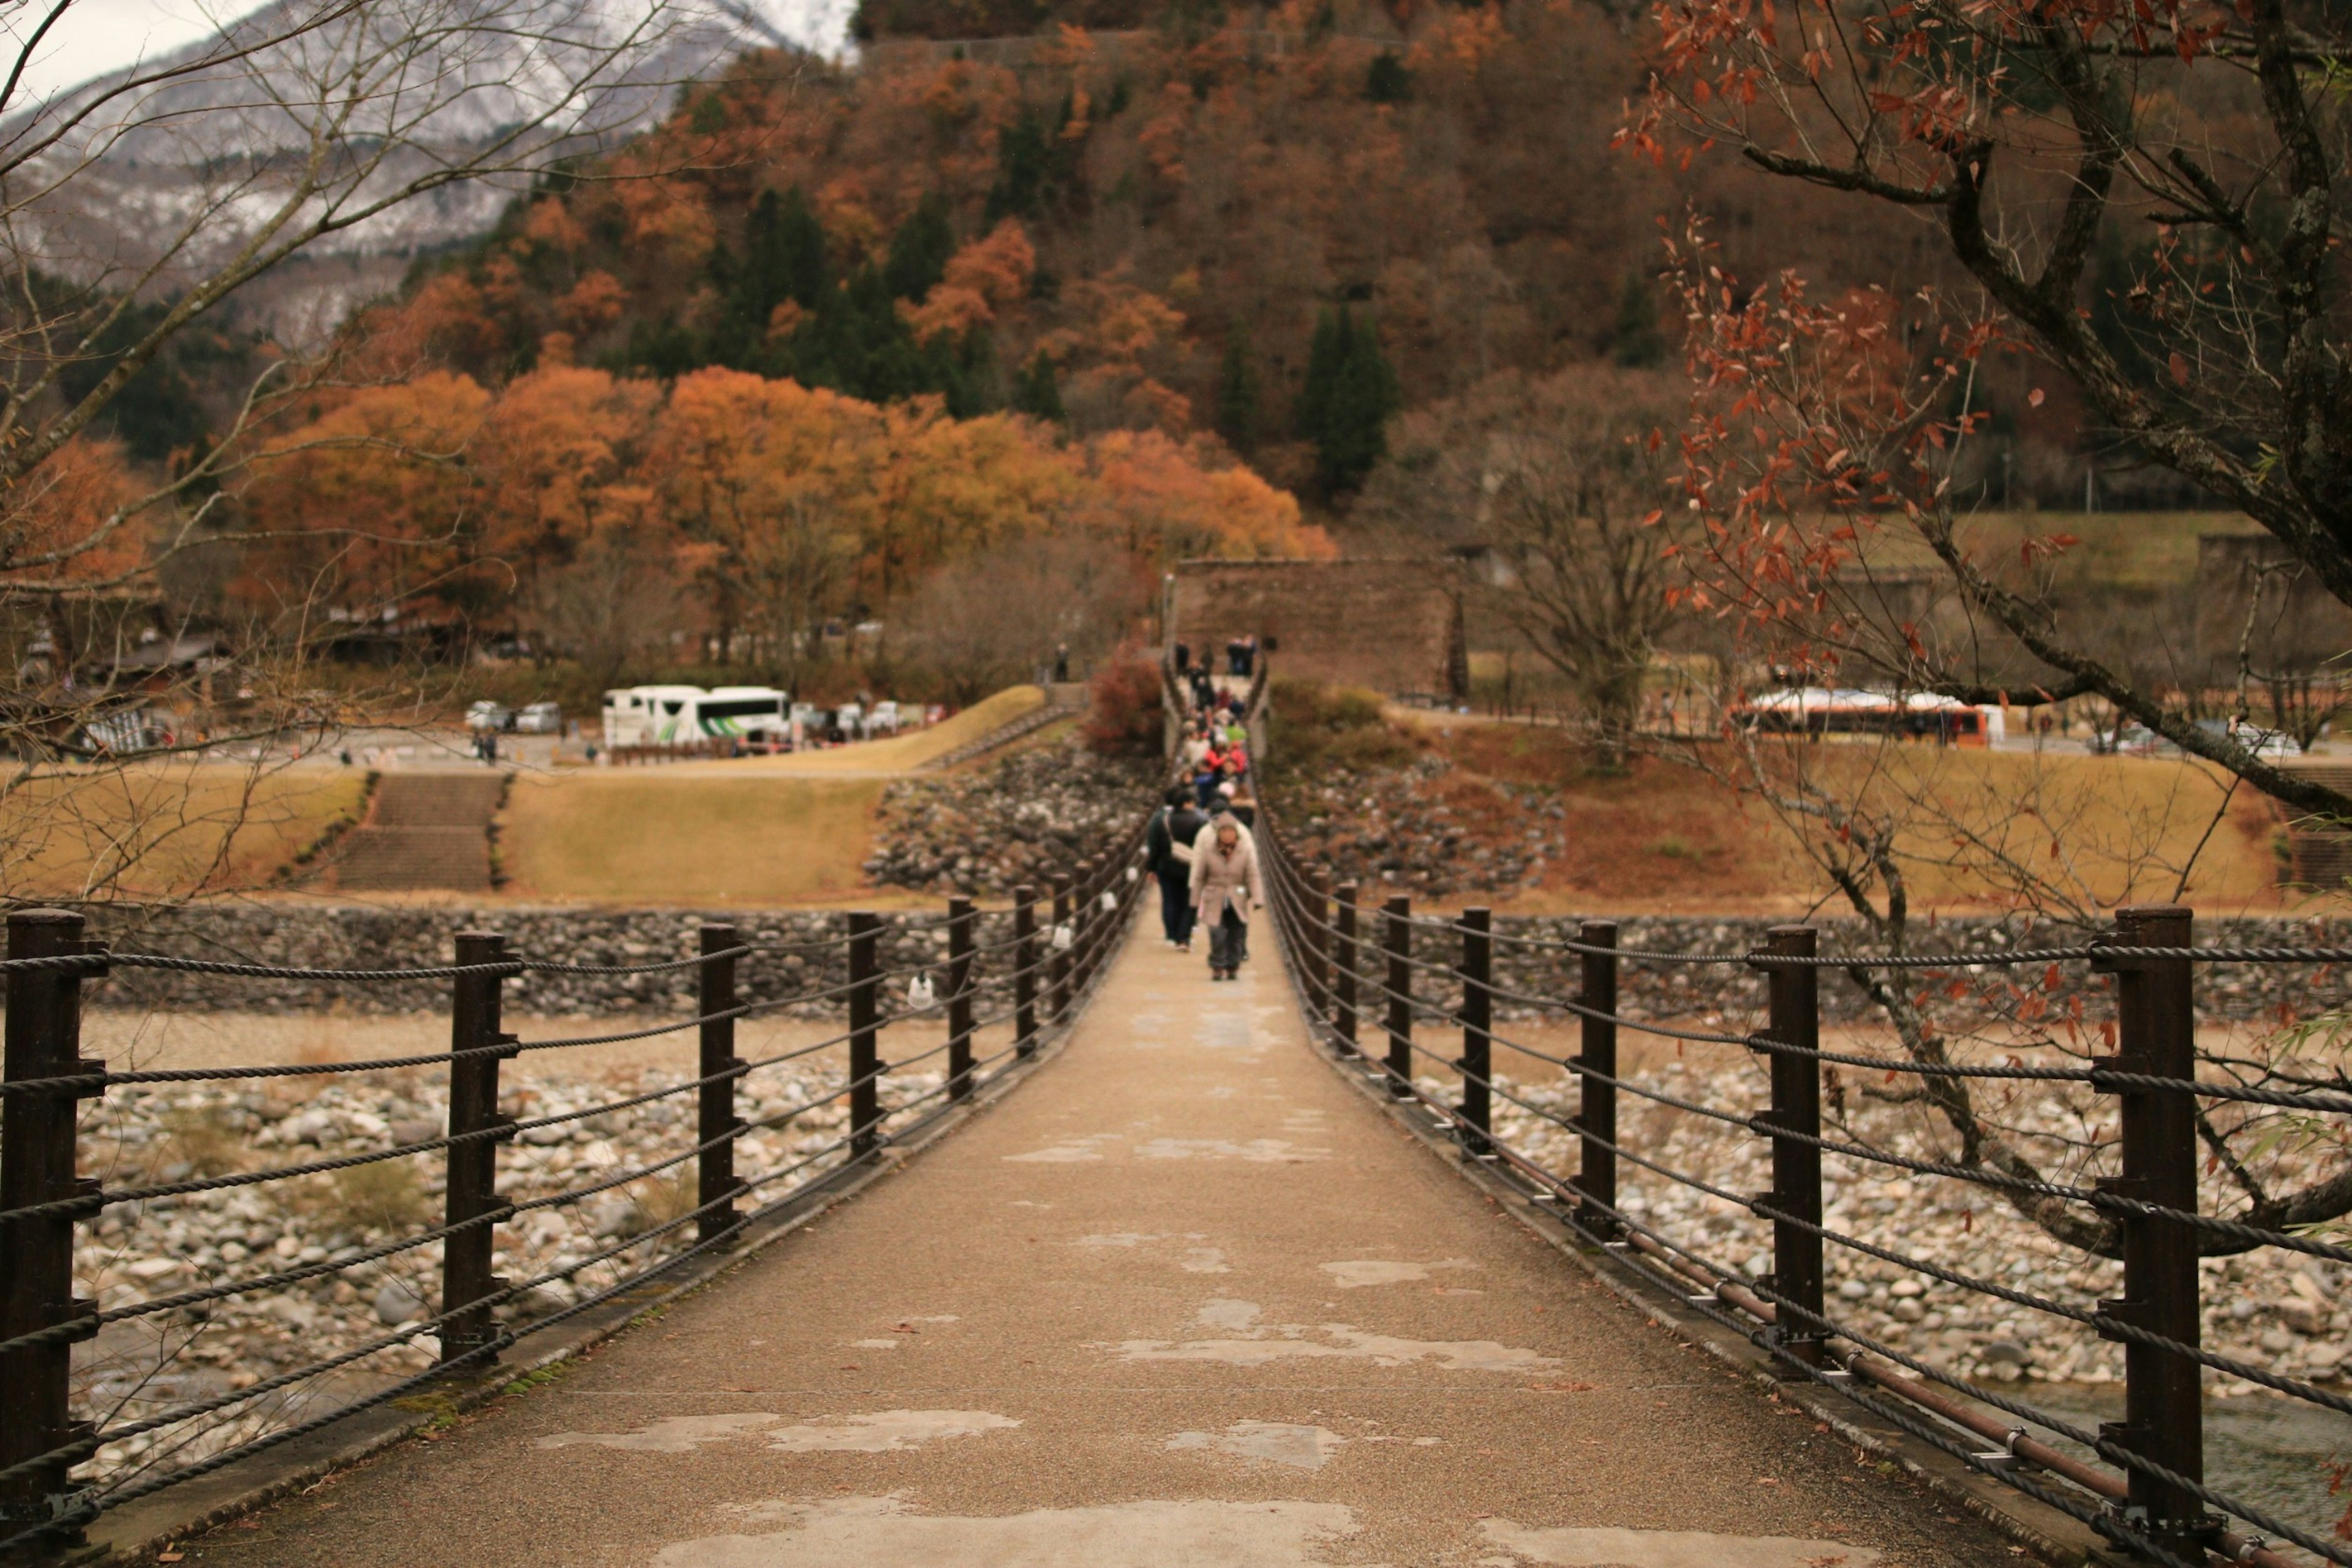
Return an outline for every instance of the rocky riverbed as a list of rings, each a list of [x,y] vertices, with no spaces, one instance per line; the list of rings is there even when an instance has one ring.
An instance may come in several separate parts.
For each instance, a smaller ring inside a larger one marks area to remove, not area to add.
[[[1103,852],[1119,841],[1153,805],[1154,764],[1101,756],[1073,736],[1015,753],[971,772],[893,782],[886,788],[872,849],[863,869],[875,884],[996,898],[1024,883],[1042,889],[1055,876],[1071,873],[1085,854]]]
[[[1890,1253],[2086,1310],[2120,1293],[2120,1266],[2062,1245],[1985,1187],[1833,1155],[1824,1159],[1825,1226]],[[2043,1383],[2099,1385],[2120,1380],[2124,1351],[2084,1324],[1977,1293],[1833,1243],[1825,1247],[1831,1316],[1907,1354],[1990,1386]],[[2202,1260],[2203,1347],[2276,1374],[2339,1388],[2347,1374],[2346,1335],[2352,1323],[2352,1269],[2275,1248]],[[1770,1187],[1769,1147],[1747,1129],[1620,1095],[1621,1144],[1727,1192],[1745,1194]],[[1770,1269],[1769,1226],[1738,1205],[1620,1161],[1622,1207],[1683,1247],[1752,1279]],[[2087,1186],[2080,1149],[2112,1142],[2112,1104],[2036,1087],[1999,1099],[1998,1120],[2032,1150],[2050,1179]],[[1574,1114],[1576,1089],[1549,1073],[1532,1081],[1499,1080],[1538,1111],[1497,1100],[1495,1127],[1504,1141],[1556,1173],[1577,1170],[1577,1135],[1546,1117]],[[1628,1078],[1687,1100],[1744,1116],[1769,1103],[1761,1070],[1748,1062],[1722,1063],[1714,1047],[1696,1047],[1688,1058],[1654,1061]],[[1850,1140],[1912,1159],[1949,1159],[1949,1142],[1916,1108],[1856,1100],[1849,1102]],[[2304,1163],[2291,1134],[2261,1157],[2270,1180],[2292,1183]],[[2244,1379],[2209,1370],[2208,1393],[2223,1397],[2270,1392]],[[2209,1175],[2205,1208],[2230,1207]],[[1454,1090],[1433,1079],[1423,1087],[1444,1099]]]
[[[188,1464],[432,1365],[438,1342],[419,1326],[439,1310],[441,1247],[436,1242],[373,1258],[364,1255],[442,1223],[444,1157],[437,1152],[310,1176],[113,1205],[79,1235],[76,1290],[108,1312],[219,1284],[321,1266],[308,1279],[113,1322],[76,1352],[77,1412],[117,1429],[394,1338],[345,1365],[224,1409],[108,1442],[80,1474],[104,1486]],[[692,1090],[523,1132],[499,1152],[499,1193],[517,1204],[592,1186],[604,1190],[526,1213],[495,1230],[494,1272],[528,1289],[499,1310],[503,1321],[526,1322],[566,1307],[694,1243],[692,1222],[654,1234],[696,1206],[694,1162],[650,1169],[694,1146],[697,1095]],[[405,1073],[120,1088],[84,1112],[82,1166],[116,1191],[331,1160],[441,1137],[448,1110],[442,1077]],[[755,1192],[747,1210],[839,1163],[847,1109],[836,1098],[743,1138],[736,1168],[749,1181],[807,1162]],[[539,1074],[509,1089],[501,1109],[522,1121],[558,1116],[685,1083],[681,1071],[641,1069],[573,1078]],[[841,1052],[831,1050],[755,1072],[738,1097],[747,1120],[780,1118],[830,1093],[842,1077]],[[884,1104],[902,1105],[939,1087],[940,1074],[916,1070],[885,1079]]]

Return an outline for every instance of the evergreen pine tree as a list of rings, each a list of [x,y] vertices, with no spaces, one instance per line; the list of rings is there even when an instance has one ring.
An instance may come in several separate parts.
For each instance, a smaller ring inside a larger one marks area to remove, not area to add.
[[[1318,321],[1297,410],[1298,433],[1316,447],[1318,478],[1328,491],[1356,489],[1385,453],[1385,423],[1402,405],[1401,391],[1394,372],[1380,347],[1375,328],[1369,322],[1358,326],[1344,306],[1335,312],[1327,310]]]
[[[1060,424],[1066,421],[1066,415],[1059,395],[1055,363],[1042,347],[1017,380],[1013,403],[1015,411]]]
[[[1250,353],[1246,328],[1236,322],[1228,332],[1219,378],[1215,427],[1235,451],[1247,453],[1255,449],[1259,433],[1259,391],[1255,370]]]
[[[1324,440],[1318,446],[1318,469],[1328,488],[1334,490],[1354,490],[1386,453],[1385,424],[1402,406],[1402,393],[1395,373],[1381,349],[1375,327],[1369,321],[1352,331],[1332,398]]]
[[[1309,357],[1294,416],[1297,437],[1321,447],[1339,371],[1346,359],[1352,328],[1344,309],[1337,311],[1327,308],[1319,313],[1310,346]]]
[[[1376,104],[1400,103],[1408,100],[1412,94],[1412,74],[1395,50],[1384,49],[1373,58],[1368,68],[1365,89],[1366,100]]]
[[[884,272],[892,296],[919,302],[943,277],[945,268],[956,247],[946,196],[936,192],[926,195],[894,236]]]
[[[1052,168],[1052,152],[1045,126],[1034,111],[1025,107],[1013,122],[1000,132],[997,150],[998,174],[986,201],[985,216],[991,226],[1005,216],[1035,216],[1039,213]]]
[[[1669,347],[1660,329],[1654,297],[1650,283],[1637,268],[1627,273],[1612,333],[1612,357],[1622,366],[1639,368],[1655,367],[1665,360]]]

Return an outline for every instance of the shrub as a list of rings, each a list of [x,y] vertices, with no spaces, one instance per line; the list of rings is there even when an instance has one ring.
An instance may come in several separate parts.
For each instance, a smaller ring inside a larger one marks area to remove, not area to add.
[[[1123,648],[1100,667],[1090,686],[1091,708],[1085,724],[1086,742],[1096,752],[1108,756],[1158,757],[1164,750],[1164,712],[1159,668],[1132,645]]]
[[[1276,679],[1267,704],[1267,770],[1279,777],[1336,767],[1370,771],[1410,763],[1416,752],[1412,742],[1382,719],[1381,696],[1366,689],[1329,687],[1300,680]]]

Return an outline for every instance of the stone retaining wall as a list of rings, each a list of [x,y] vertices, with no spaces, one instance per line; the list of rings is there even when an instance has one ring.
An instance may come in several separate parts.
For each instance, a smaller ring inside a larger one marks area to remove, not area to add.
[[[707,920],[732,922],[756,946],[797,946],[842,936],[845,917],[831,910],[706,915],[678,910],[593,911],[503,907],[476,909],[318,906],[212,906],[94,913],[91,931],[125,950],[259,964],[316,968],[400,968],[450,963],[457,932],[478,930],[502,933],[517,955],[579,963],[626,965],[686,957],[698,951],[698,927]],[[95,1005],[298,1011],[334,1008],[367,1013],[440,1012],[449,1005],[447,980],[377,984],[260,979],[123,968],[89,993]],[[645,974],[609,976],[525,973],[506,984],[506,1005],[509,1011],[556,1015],[668,1014],[692,1009],[698,973],[691,968]],[[745,1001],[757,1001],[846,984],[846,950],[840,945],[810,953],[752,953],[738,961],[738,991]],[[885,970],[945,963],[948,935],[944,910],[883,914],[878,960]],[[982,947],[1012,935],[1008,910],[979,914],[974,941]],[[804,1017],[837,1015],[846,1005],[837,996],[786,1009]],[[1010,950],[982,958],[982,976],[1011,968]]]

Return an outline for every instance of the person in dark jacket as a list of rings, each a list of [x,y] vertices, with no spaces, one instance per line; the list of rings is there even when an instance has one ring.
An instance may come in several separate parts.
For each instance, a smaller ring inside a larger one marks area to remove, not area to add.
[[[1192,848],[1207,819],[1193,805],[1190,792],[1180,784],[1169,790],[1163,808],[1153,818],[1147,834],[1146,864],[1160,884],[1164,934],[1172,948],[1189,951],[1195,913],[1190,892]]]

